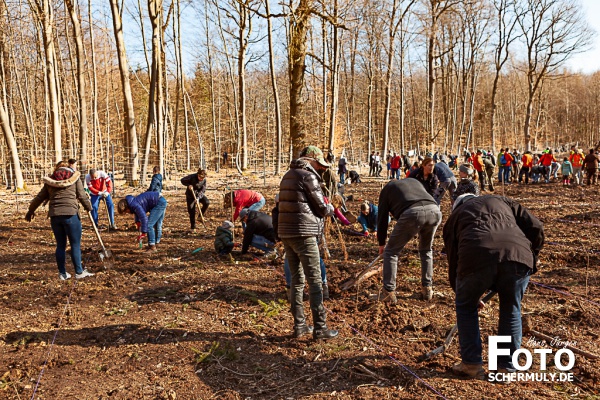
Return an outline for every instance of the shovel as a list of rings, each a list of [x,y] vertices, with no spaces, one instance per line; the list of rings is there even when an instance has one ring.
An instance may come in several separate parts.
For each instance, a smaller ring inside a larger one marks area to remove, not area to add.
[[[107,212],[108,226],[107,231],[111,232],[110,231],[112,225],[110,219],[110,214],[107,203],[106,198],[103,198],[103,202],[105,205],[106,210]]]
[[[202,213],[199,201],[194,191],[192,189],[192,194],[193,194],[196,205],[198,211],[198,215],[202,224],[204,227],[205,231],[207,231],[207,229],[203,215],[203,213]]]
[[[103,263],[106,270],[107,269],[114,266],[114,262],[112,252],[105,247],[101,238],[97,227],[92,216],[91,211],[88,214],[98,240],[102,249],[98,254],[100,259]]]
[[[440,354],[444,353],[448,349],[452,342],[458,331],[457,325],[455,324],[446,338],[444,344],[420,357],[419,358],[420,361],[424,361],[429,360]],[[495,291],[491,291],[480,300],[483,304],[487,303],[496,293]]]

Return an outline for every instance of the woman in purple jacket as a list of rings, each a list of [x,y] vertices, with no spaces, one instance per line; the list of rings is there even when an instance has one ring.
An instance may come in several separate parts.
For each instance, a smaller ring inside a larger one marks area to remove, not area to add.
[[[118,210],[119,214],[129,213],[135,215],[135,221],[140,230],[140,234],[135,241],[141,242],[147,235],[148,239],[148,247],[146,251],[151,252],[156,251],[156,245],[160,242],[162,235],[162,226],[167,205],[166,199],[158,192],[145,192],[137,196],[128,195],[125,199],[121,199],[118,204]],[[145,213],[149,213],[148,217]]]

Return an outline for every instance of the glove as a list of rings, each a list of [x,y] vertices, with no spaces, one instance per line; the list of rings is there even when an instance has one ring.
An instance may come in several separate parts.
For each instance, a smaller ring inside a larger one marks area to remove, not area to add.
[[[363,232],[363,233],[365,237],[369,237],[370,234],[369,231],[367,231]]]
[[[102,193],[102,197],[107,198],[109,194],[106,190],[105,192]]]
[[[141,233],[141,234],[137,236],[136,241],[137,242],[143,241],[143,239],[147,236],[146,233]]]
[[[334,210],[335,210],[333,206],[334,205],[328,204],[327,205],[327,214],[325,214],[330,216],[334,214]]]
[[[32,211],[28,211],[25,217],[25,219],[27,222],[31,222],[31,220],[33,220],[35,216],[35,213]]]
[[[190,191],[194,191],[194,186],[192,185],[188,185],[187,189]]]
[[[141,222],[135,222],[136,227],[138,231],[141,229]]]

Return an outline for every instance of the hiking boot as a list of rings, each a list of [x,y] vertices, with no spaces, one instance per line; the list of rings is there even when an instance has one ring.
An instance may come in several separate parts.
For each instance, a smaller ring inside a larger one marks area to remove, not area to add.
[[[94,276],[94,274],[85,269],[80,274],[76,274],[75,277],[77,279],[82,279],[87,277]]]
[[[148,245],[145,251],[146,253],[150,253],[158,251],[157,250],[156,245]]]
[[[323,284],[322,285],[322,290],[323,300],[328,300],[329,298],[329,289],[327,284],[325,283]]]
[[[467,364],[460,362],[453,365],[451,369],[454,374],[461,376],[465,376],[471,379],[477,379],[481,380],[485,378],[485,373],[483,369],[481,364]]]
[[[59,273],[59,279],[65,281],[63,280],[67,280],[71,278],[71,274],[70,274],[67,272],[66,271],[63,275],[63,273]]]
[[[393,305],[397,304],[397,298],[394,291],[387,291],[384,287],[379,297],[379,301],[386,303],[393,304]]]
[[[116,230],[118,229],[116,225],[117,224],[112,224],[114,225],[110,225],[110,229],[112,230]]]
[[[329,339],[337,337],[339,332],[336,330],[329,329],[325,328],[327,329],[318,330],[314,330],[313,333],[313,339],[317,340],[320,339]]]
[[[294,327],[294,336],[295,338],[299,338],[307,334],[309,334],[313,333],[313,327],[305,324],[297,326]]]
[[[421,295],[422,293],[422,299],[426,301],[431,301],[433,295],[433,291],[431,286],[424,286],[423,285]]]
[[[292,301],[291,288],[287,287],[286,288],[286,296],[289,304],[290,303],[291,305]]]

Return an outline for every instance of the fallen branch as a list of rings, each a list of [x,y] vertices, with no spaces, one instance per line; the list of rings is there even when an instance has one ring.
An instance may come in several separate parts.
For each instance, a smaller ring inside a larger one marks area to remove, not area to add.
[[[585,351],[564,343],[564,342],[555,340],[557,339],[543,333],[531,329],[530,321],[528,317],[522,317],[522,327],[523,334],[529,334],[535,337],[535,338],[545,340],[548,345],[557,348],[565,348],[570,350],[574,353],[578,354],[585,357],[589,359],[596,359],[600,358],[598,355]]]
[[[372,276],[378,274],[382,270],[382,266],[374,267],[375,264],[380,260],[382,256],[378,255],[367,267],[353,278],[351,278],[347,281],[343,282],[340,286],[340,290],[344,291],[349,289]]]

